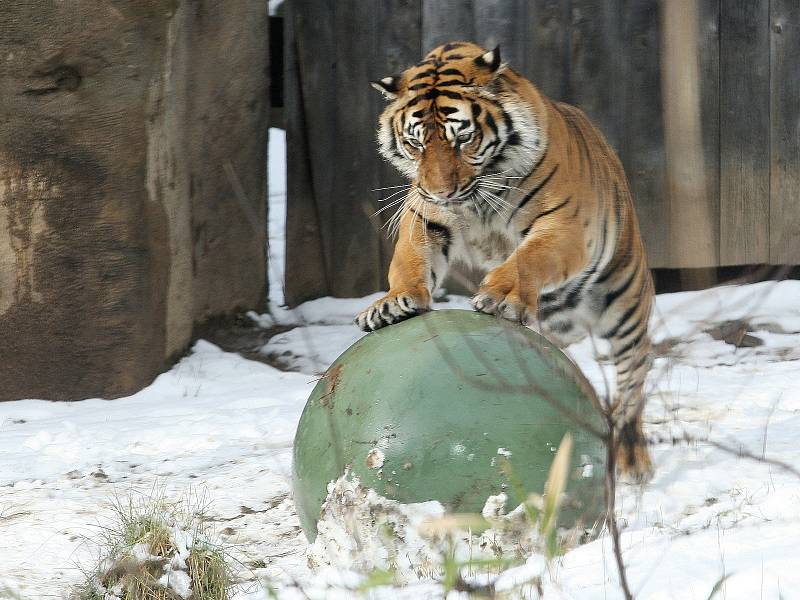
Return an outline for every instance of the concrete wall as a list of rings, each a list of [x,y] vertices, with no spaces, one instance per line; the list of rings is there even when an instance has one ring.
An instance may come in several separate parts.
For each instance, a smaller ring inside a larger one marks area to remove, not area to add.
[[[268,45],[265,1],[69,0],[58,3],[30,0],[11,4],[0,12],[0,211],[0,400],[30,397],[65,399],[127,395],[146,385],[188,346],[194,322],[241,308],[261,308],[265,297],[265,185]]]

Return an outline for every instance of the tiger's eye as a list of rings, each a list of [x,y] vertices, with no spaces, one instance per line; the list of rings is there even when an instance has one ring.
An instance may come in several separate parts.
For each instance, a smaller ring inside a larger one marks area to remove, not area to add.
[[[460,144],[465,144],[469,142],[472,138],[472,132],[466,132],[468,133],[463,133],[458,135],[456,139]]]

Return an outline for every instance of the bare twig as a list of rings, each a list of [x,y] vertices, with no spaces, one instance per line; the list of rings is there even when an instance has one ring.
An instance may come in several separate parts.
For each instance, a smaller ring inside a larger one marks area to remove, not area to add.
[[[632,600],[633,596],[628,583],[626,569],[622,555],[620,535],[615,512],[616,480],[616,460],[619,443],[612,418],[607,416],[609,429],[606,447],[607,451],[607,459],[605,485],[608,529],[610,534],[619,577],[619,584],[626,600]]]
[[[735,445],[715,440],[707,436],[694,436],[686,432],[679,436],[664,437],[652,436],[648,440],[650,444],[657,444],[670,443],[674,445],[698,443],[706,443],[722,451],[735,456],[752,460],[761,463],[771,465],[800,479],[800,470],[792,465],[783,461],[776,459],[767,457],[751,451],[742,445]]]

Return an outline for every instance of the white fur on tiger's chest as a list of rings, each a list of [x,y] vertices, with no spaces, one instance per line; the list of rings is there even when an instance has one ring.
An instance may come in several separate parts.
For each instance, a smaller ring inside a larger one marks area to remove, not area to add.
[[[519,235],[513,236],[513,231],[506,223],[505,219],[499,215],[493,215],[487,218],[481,216],[470,210],[459,211],[456,218],[456,224],[452,229],[452,236],[450,252],[450,258],[476,268],[485,269],[491,269],[500,265],[507,259],[521,241]]]

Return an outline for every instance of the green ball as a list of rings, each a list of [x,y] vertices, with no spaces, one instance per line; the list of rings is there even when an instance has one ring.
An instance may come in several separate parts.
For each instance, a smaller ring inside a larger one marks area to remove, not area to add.
[[[580,370],[550,341],[527,328],[483,314],[460,310],[441,310],[427,313],[369,334],[344,351],[313,389],[297,427],[293,459],[293,492],[301,524],[310,542],[316,537],[316,525],[329,482],[337,479],[348,469],[365,486],[390,499],[410,503],[437,500],[452,512],[480,512],[488,496],[506,491],[508,511],[520,503],[517,480],[526,493],[542,493],[556,450],[567,431],[573,435],[573,448],[565,501],[558,522],[559,527],[590,526],[604,518],[605,424],[595,392]]]

